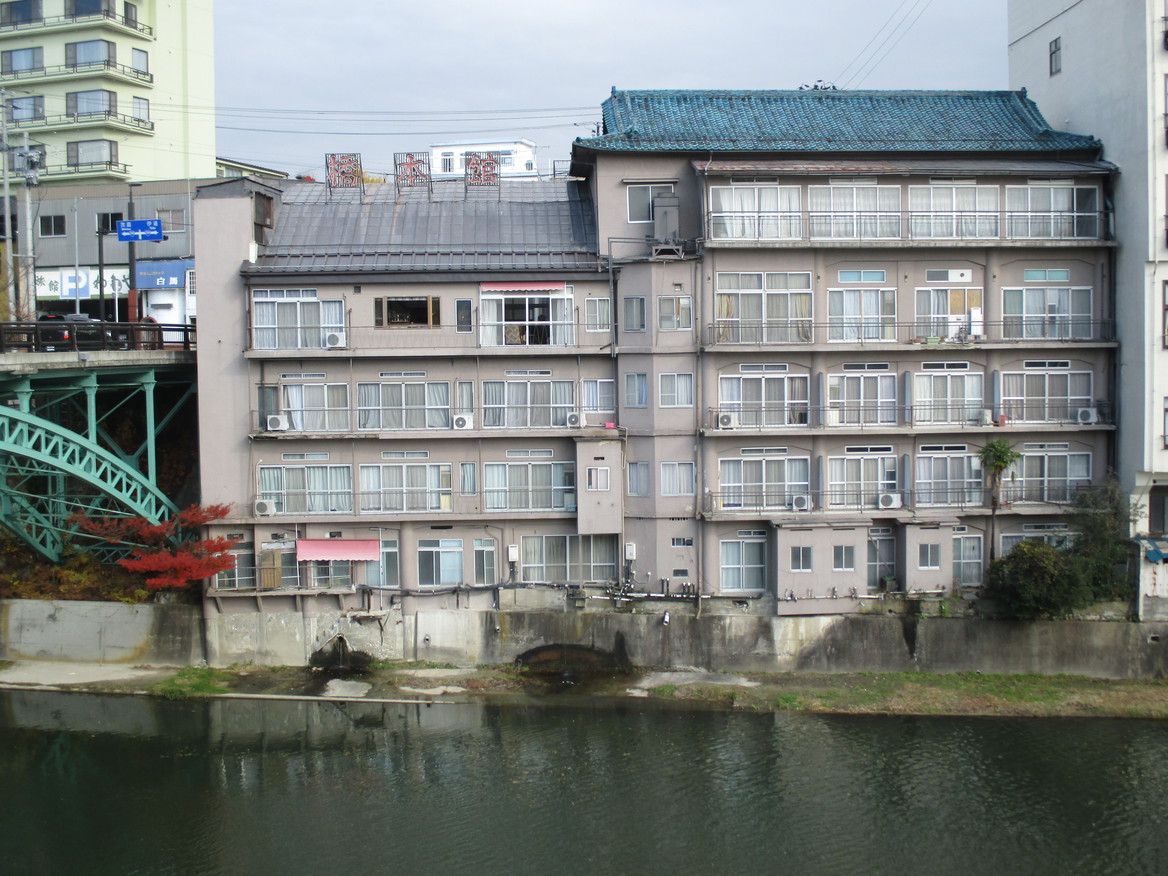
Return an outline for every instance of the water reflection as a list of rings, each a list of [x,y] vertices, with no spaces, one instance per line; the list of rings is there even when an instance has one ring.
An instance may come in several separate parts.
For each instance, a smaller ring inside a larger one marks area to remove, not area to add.
[[[1161,723],[1135,721],[942,719],[741,714],[656,708],[642,702],[599,708],[566,701],[556,707],[413,705],[222,700],[192,703],[20,691],[0,696],[0,760],[5,816],[0,822],[0,845],[22,873],[556,873],[1158,873],[1168,851],[1163,801],[1168,790],[1168,734]]]

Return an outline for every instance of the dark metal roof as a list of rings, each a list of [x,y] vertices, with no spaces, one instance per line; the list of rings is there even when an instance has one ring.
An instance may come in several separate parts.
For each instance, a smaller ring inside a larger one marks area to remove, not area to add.
[[[880,91],[614,90],[603,106],[604,134],[576,141],[576,149],[624,152],[690,152],[694,151],[749,152],[1018,152],[1097,151],[1101,146],[1096,138],[1053,130],[1024,91]]]
[[[1014,175],[1038,176],[1049,174],[1064,176],[1071,174],[1109,174],[1117,171],[1116,165],[1100,160],[1065,161],[1048,159],[1022,158],[973,159],[956,156],[948,158],[890,157],[883,158],[822,160],[801,158],[782,159],[692,160],[696,174],[709,176],[728,175],[805,175],[864,174],[969,176]]]
[[[320,273],[368,273],[414,271],[599,270],[594,208],[585,185],[573,180],[519,180],[503,180],[499,188],[468,188],[460,181],[435,181],[432,192],[414,188],[397,193],[392,184],[366,185],[364,196],[357,190],[333,190],[315,182],[282,185],[284,193],[269,244],[262,247],[256,263],[244,267],[245,274],[283,273],[301,271]]]

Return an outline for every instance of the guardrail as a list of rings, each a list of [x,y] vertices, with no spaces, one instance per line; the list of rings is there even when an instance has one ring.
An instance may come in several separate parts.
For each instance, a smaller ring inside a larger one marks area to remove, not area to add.
[[[196,326],[187,324],[162,324],[151,322],[93,322],[62,320],[40,320],[33,322],[0,322],[0,353],[19,352],[47,353],[73,351],[194,350],[196,345]]]

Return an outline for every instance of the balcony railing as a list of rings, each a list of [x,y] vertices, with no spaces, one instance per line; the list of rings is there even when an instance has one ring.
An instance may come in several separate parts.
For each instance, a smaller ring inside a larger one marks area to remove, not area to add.
[[[118,125],[148,131],[154,130],[153,122],[146,120],[111,112],[88,112],[69,115],[40,116],[36,118],[18,119],[10,119],[9,124],[16,129],[33,129],[43,127],[77,126],[99,124]]]
[[[991,497],[989,490],[976,480],[956,481],[933,483],[907,490],[876,487],[869,485],[819,491],[807,489],[806,485],[732,488],[705,493],[704,504],[705,513],[769,512],[776,513],[845,512],[936,508],[989,510]],[[1050,479],[1043,481],[1018,482],[1002,485],[1001,505],[1030,503],[1060,505],[1073,504],[1081,493],[1095,488],[1089,483],[1064,479]]]
[[[598,351],[612,343],[612,332],[608,326],[599,328],[580,322],[539,323],[527,322],[430,326],[405,324],[388,326],[353,325],[342,327],[334,325],[306,325],[283,327],[253,327],[251,350],[258,352],[274,352],[342,350],[380,353],[387,351],[429,354],[437,349],[457,351],[482,350],[511,354],[524,350],[536,352],[589,350]]]
[[[586,428],[598,428],[615,421],[615,411],[595,411],[556,404],[497,407],[466,409],[449,406],[376,408],[368,407],[299,408],[291,410],[251,410],[251,420],[254,431],[270,433],[330,433],[369,434],[415,431],[429,433],[549,429],[569,432]]]
[[[128,165],[116,162],[108,161],[106,162],[83,162],[75,164],[48,165],[40,169],[40,176],[47,177],[74,175],[107,175],[123,177],[128,175]]]
[[[60,320],[41,320],[34,322],[0,322],[0,353],[27,352],[41,352],[153,350],[195,350],[196,326],[183,324],[125,323]]]
[[[110,11],[84,15],[66,16],[43,16],[17,22],[0,25],[0,33],[34,29],[75,25],[90,25],[95,23],[112,22],[147,36],[153,35],[153,27],[140,23],[137,19],[118,15]]]
[[[153,75],[146,71],[141,71],[109,61],[97,61],[67,65],[58,65],[10,70],[0,75],[0,80],[13,80],[70,76],[95,73],[104,71],[142,82],[153,82]]]
[[[1114,322],[1081,316],[1011,316],[997,322],[979,322],[977,334],[964,329],[953,330],[948,322],[942,334],[935,319],[900,322],[888,317],[840,317],[821,322],[800,320],[721,319],[706,326],[703,342],[706,346],[728,345],[747,346],[838,344],[901,344],[916,343],[926,346],[989,343],[1030,343],[1044,341],[1080,342],[1114,341],[1115,335]]]
[[[802,210],[769,212],[712,212],[707,215],[708,242],[785,242],[938,240],[943,241],[1040,240],[1093,241],[1103,239],[1107,216],[1107,211],[839,211],[827,212]]]
[[[996,410],[986,401],[967,399],[962,401],[935,403],[913,403],[907,406],[896,401],[830,403],[824,407],[803,402],[764,405],[744,403],[730,403],[707,409],[704,428],[722,431],[758,431],[819,428],[861,431],[899,426],[952,426],[1059,425],[1077,426],[1112,425],[1114,421],[1112,405],[1101,401],[1069,403],[1064,400],[1013,402],[1005,402]]]

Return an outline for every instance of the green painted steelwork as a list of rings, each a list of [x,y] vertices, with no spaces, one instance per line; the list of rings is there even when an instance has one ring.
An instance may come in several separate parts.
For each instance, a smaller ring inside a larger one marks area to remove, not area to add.
[[[66,536],[74,532],[68,518],[79,511],[91,516],[134,515],[158,524],[179,510],[150,480],[118,457],[82,436],[42,418],[10,408],[0,407],[0,453],[5,458],[0,467],[5,479],[0,485],[0,509],[4,510],[3,524],[40,554],[53,561],[59,561]],[[63,476],[68,481],[56,490],[54,482]]]

